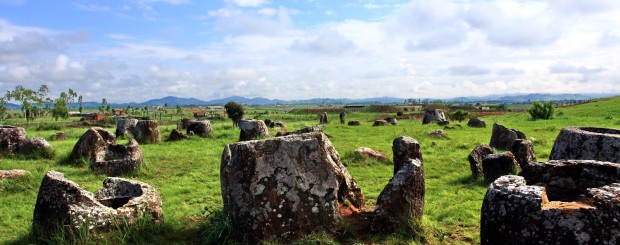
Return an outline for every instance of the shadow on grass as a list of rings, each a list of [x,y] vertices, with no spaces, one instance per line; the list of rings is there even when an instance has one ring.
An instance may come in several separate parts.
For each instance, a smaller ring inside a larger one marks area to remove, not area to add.
[[[493,181],[488,181],[483,178],[483,177],[474,178],[474,176],[472,175],[468,175],[466,176],[462,176],[450,182],[452,184],[457,184],[462,185],[465,187],[477,186],[482,187],[488,187],[492,182]]]

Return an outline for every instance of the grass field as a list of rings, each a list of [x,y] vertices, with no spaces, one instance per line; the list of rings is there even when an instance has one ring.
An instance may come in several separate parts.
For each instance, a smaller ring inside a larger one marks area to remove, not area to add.
[[[420,233],[415,236],[400,233],[387,236],[352,235],[344,239],[345,243],[378,243],[401,244],[418,243],[441,244],[479,244],[479,225],[480,209],[488,183],[472,179],[467,156],[476,145],[489,142],[493,122],[521,130],[533,141],[538,161],[547,161],[554,140],[561,128],[568,126],[590,126],[620,128],[620,97],[595,100],[587,104],[559,109],[557,118],[550,120],[530,120],[528,113],[509,113],[504,115],[484,117],[488,128],[468,128],[465,121],[459,126],[447,130],[449,136],[444,139],[431,138],[426,133],[443,127],[435,125],[423,125],[418,120],[400,120],[397,126],[371,127],[372,122],[377,115],[370,113],[347,113],[347,120],[360,120],[363,126],[353,127],[338,124],[336,114],[329,114],[330,122],[325,129],[347,168],[360,185],[367,199],[368,209],[372,209],[379,194],[391,177],[393,166],[389,163],[357,158],[351,153],[357,148],[363,146],[379,150],[392,158],[391,145],[394,138],[403,134],[411,136],[421,143],[425,166],[426,188],[424,216]],[[136,173],[124,177],[149,183],[157,189],[162,197],[165,222],[161,225],[144,225],[131,230],[115,231],[103,237],[72,240],[53,239],[50,243],[115,244],[124,243],[137,244],[201,244],[209,242],[208,238],[218,237],[222,223],[210,222],[223,209],[219,179],[219,167],[221,154],[225,145],[237,141],[239,133],[237,129],[232,128],[229,120],[212,121],[214,130],[209,138],[194,137],[186,141],[141,145],[147,166]],[[33,211],[40,183],[46,171],[55,170],[65,173],[65,177],[91,192],[99,189],[105,176],[90,173],[88,167],[67,164],[62,161],[70,152],[80,135],[85,132],[87,128],[62,128],[70,137],[62,141],[49,141],[56,150],[56,158],[49,160],[29,160],[12,157],[0,159],[0,169],[26,169],[30,174],[18,180],[0,180],[0,244],[46,243],[30,234]],[[318,124],[318,119],[313,115],[273,114],[260,117],[284,121],[289,131]],[[315,233],[300,243],[322,244],[338,243],[327,235]],[[60,130],[39,130],[27,127],[28,137],[48,137]],[[168,136],[174,125],[164,125],[160,127],[163,140]]]

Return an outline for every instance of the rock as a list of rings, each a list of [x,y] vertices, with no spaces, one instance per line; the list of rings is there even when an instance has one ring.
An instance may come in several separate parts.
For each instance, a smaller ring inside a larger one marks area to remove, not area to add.
[[[202,120],[200,121],[192,121],[188,124],[186,133],[187,131],[188,135],[190,131],[194,132],[194,134],[199,136],[202,137],[208,137],[210,134],[212,130],[211,122],[208,120]]]
[[[253,140],[269,136],[270,135],[267,127],[263,121],[250,119],[241,119],[238,125],[240,129],[240,134],[239,141],[244,141]]]
[[[498,154],[488,154],[482,161],[482,167],[483,173],[485,180],[489,181],[493,181],[499,177],[505,175],[515,174],[521,171],[519,165],[514,156],[511,152],[505,152]]]
[[[384,120],[375,120],[373,124],[373,126],[384,126],[388,125],[388,122]]]
[[[443,131],[445,130],[440,129],[438,130],[436,130],[428,133],[429,136],[436,138],[443,138],[447,137],[447,132]]]
[[[0,153],[7,155],[11,154],[16,151],[19,146],[22,142],[26,140],[26,133],[25,129],[21,127],[9,126],[0,126]]]
[[[438,109],[433,109],[427,108],[425,110],[423,119],[422,124],[427,124],[435,122],[439,124],[440,125],[445,125],[449,123],[445,116],[444,112],[442,110]]]
[[[327,114],[328,113],[324,112],[323,113],[319,115],[319,123],[322,124],[326,124],[328,123],[328,119]]]
[[[537,162],[536,157],[535,155],[533,146],[531,141],[523,139],[516,139],[510,149],[522,169],[530,163],[533,162]]]
[[[122,119],[124,120],[119,120],[116,127],[115,134],[118,137],[126,137],[132,135],[137,124],[138,120],[136,119]]]
[[[583,127],[566,127],[561,130],[555,141],[549,158],[550,160],[569,159],[587,159],[620,163],[620,130],[609,128]]]
[[[484,128],[486,127],[486,123],[482,120],[477,117],[470,118],[467,124],[469,127]]]
[[[389,124],[393,125],[397,125],[397,120],[398,119],[394,118],[389,117],[391,118],[386,118],[386,120]]]
[[[423,158],[422,156],[420,144],[414,139],[408,136],[400,136],[393,140],[392,146],[394,166],[394,175],[406,164],[408,164],[410,159],[418,159],[423,163]]]
[[[264,121],[265,125],[267,125],[269,128],[270,124],[274,121],[272,121],[269,119],[265,119]],[[274,125],[275,127],[275,124]]]
[[[344,111],[339,114],[340,123],[343,124],[345,123],[346,119],[346,115]]]
[[[360,122],[356,120],[351,121],[347,122],[347,125],[350,126],[360,126]]]
[[[514,140],[519,139],[526,139],[525,134],[515,129],[508,129],[505,127],[494,122],[493,126],[492,133],[489,146],[500,149],[509,149],[513,144]]]
[[[494,181],[487,191],[481,210],[481,244],[617,244],[620,239],[620,189],[620,164],[587,160],[562,160],[543,163],[534,163],[523,169],[522,176],[503,176]]]
[[[184,134],[178,130],[177,129],[173,129],[170,134],[168,138],[169,141],[177,141],[186,139],[190,139],[188,138],[190,137]]]
[[[324,125],[317,125],[319,126],[315,126],[303,128],[292,132],[278,132],[276,135],[276,137],[292,135],[303,134],[313,132],[323,132]]]
[[[190,122],[195,121],[197,121],[192,119],[186,118],[184,118],[180,120],[179,127],[177,127],[177,129],[182,130],[188,129],[186,128],[188,127]]]
[[[69,157],[69,161],[76,161],[80,160],[84,158],[90,159],[94,155],[105,150],[103,149],[109,144],[113,144],[116,139],[115,135],[108,131],[102,128],[98,127],[92,127],[85,132],[79,139],[75,145]]]
[[[156,143],[161,142],[161,138],[159,129],[158,125],[158,121],[154,120],[139,120],[136,125],[133,131],[133,135],[136,140],[140,143]]]
[[[274,121],[274,125],[275,127],[286,128],[286,127],[285,123],[280,121],[276,121],[275,123]]]
[[[53,158],[55,154],[52,146],[44,138],[36,137],[27,139],[20,144],[16,152],[22,155],[30,157],[41,157],[49,159]]]
[[[45,176],[40,186],[35,206],[33,218],[33,231],[43,233],[57,232],[58,227],[67,230],[67,234],[75,233],[79,229],[87,229],[95,233],[134,224],[143,218],[149,218],[157,223],[163,221],[162,203],[158,192],[150,185],[136,181],[109,177],[104,180],[103,187],[94,194],[84,190],[75,183],[64,178],[62,173],[50,170]]]
[[[484,158],[488,155],[492,154],[496,154],[496,152],[489,146],[484,144],[480,144],[469,154],[468,159],[470,164],[470,168],[473,176],[476,179],[483,176],[483,171],[482,162]]]
[[[425,188],[424,169],[421,150],[419,143],[413,138],[406,136],[400,136],[393,141],[394,165],[394,175],[378,197],[374,212],[375,215],[372,222],[371,229],[375,231],[386,232],[390,233],[400,228],[406,228],[415,221],[420,221],[423,215]]]
[[[357,184],[340,161],[339,155],[325,134],[317,132],[254,141],[246,141],[227,145],[224,149],[220,170],[220,176],[224,208],[232,217],[232,227],[240,234],[247,234],[251,239],[275,238],[281,241],[288,241],[320,230],[334,232],[342,218],[338,207],[346,202],[363,211],[365,201],[361,191]]]
[[[353,152],[358,155],[367,158],[373,158],[377,160],[383,160],[387,159],[387,156],[380,152],[376,150],[370,149],[372,148],[363,147],[359,147]]]
[[[131,139],[128,145],[117,144],[110,144],[105,146],[102,151],[90,157],[90,168],[94,173],[101,174],[106,174],[109,176],[118,176],[123,174],[132,172],[140,168],[144,161],[142,152],[136,140]]]
[[[0,180],[7,179],[15,179],[24,176],[29,173],[28,171],[19,169],[14,169],[12,170],[0,170]]]
[[[54,135],[50,138],[55,141],[59,141],[64,140],[68,138],[68,135],[66,133],[62,132],[58,132],[54,134]]]

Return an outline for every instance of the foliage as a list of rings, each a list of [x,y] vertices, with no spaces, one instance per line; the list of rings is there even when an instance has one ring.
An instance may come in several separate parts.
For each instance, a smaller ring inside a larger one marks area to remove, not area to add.
[[[45,101],[45,97],[49,91],[49,88],[45,85],[41,85],[39,89],[37,90],[28,89],[20,85],[19,85],[12,91],[7,91],[6,98],[8,100],[12,100],[20,102],[24,111],[27,124],[37,116],[35,115],[41,114],[41,109],[43,106]]]
[[[461,109],[458,110],[452,113],[451,117],[455,120],[459,121],[460,122],[464,120],[469,116],[469,112]]]
[[[109,105],[106,98],[102,98],[102,101],[99,107],[98,106],[98,111],[102,113],[109,111]]]
[[[553,103],[551,102],[546,102],[542,103],[537,101],[533,102],[532,106],[528,111],[532,118],[532,119],[536,120],[539,119],[543,119],[548,120],[553,118],[555,112],[555,108]]]
[[[239,121],[243,118],[244,113],[244,109],[243,106],[233,101],[229,101],[224,107],[228,116],[232,121],[234,126],[238,126]]]

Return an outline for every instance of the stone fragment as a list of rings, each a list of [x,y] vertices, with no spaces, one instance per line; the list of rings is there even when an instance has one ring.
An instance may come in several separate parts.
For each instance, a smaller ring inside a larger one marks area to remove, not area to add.
[[[483,159],[482,164],[483,174],[486,181],[492,181],[496,179],[501,176],[505,175],[516,174],[521,170],[519,165],[514,156],[511,152],[505,152],[498,154],[489,154]]]
[[[240,129],[239,141],[243,141],[254,140],[269,136],[269,131],[267,127],[263,121],[250,119],[241,119],[238,125]]]
[[[199,121],[190,121],[188,125],[186,131],[188,134],[191,130],[196,135],[200,136],[201,137],[208,137],[210,134],[212,130],[211,122],[208,120],[203,120]]]
[[[361,190],[340,161],[339,155],[325,134],[318,132],[298,134],[262,140],[240,142],[228,145],[224,148],[220,170],[220,177],[224,210],[231,214],[233,229],[254,239],[276,238],[282,241],[288,241],[321,230],[329,232],[335,231],[338,223],[341,219],[339,206],[346,202],[358,209],[363,210],[365,202]]]
[[[514,129],[509,129],[494,122],[493,126],[492,133],[489,146],[499,149],[509,149],[513,144],[514,140],[519,139],[526,139],[525,134],[518,130]]]
[[[99,152],[103,151],[105,147],[109,144],[115,143],[116,139],[115,135],[108,131],[102,128],[98,127],[92,127],[85,132],[79,139],[75,145],[69,157],[69,161],[77,161],[84,158],[89,159],[94,155]]]
[[[183,130],[187,129],[188,126],[190,122],[195,121],[195,120],[188,118],[182,118],[179,123],[178,127],[176,128],[179,130]]]
[[[425,108],[422,124],[427,124],[435,122],[436,123],[440,125],[444,125],[449,124],[449,121],[447,120],[443,111],[439,109],[435,109],[427,108],[426,110]]]
[[[488,155],[497,153],[489,146],[484,144],[480,144],[469,154],[468,159],[470,166],[471,171],[474,178],[482,177],[483,175],[482,160]]]
[[[467,124],[469,127],[484,128],[486,127],[486,125],[485,121],[482,120],[477,117],[474,117],[470,119]]]
[[[492,183],[487,191],[481,210],[481,244],[618,244],[620,240],[620,189],[620,164],[590,160],[554,160],[544,163],[532,163],[524,168],[521,176],[508,175],[500,177]]]
[[[19,146],[22,142],[26,140],[26,133],[25,129],[21,127],[9,126],[0,126],[0,153],[7,155],[11,154],[16,151]]]
[[[356,120],[351,121],[347,122],[347,125],[350,126],[360,126],[360,122]]]
[[[398,122],[396,118],[388,117],[390,118],[386,118],[386,120],[389,124],[393,125],[397,125],[397,121]]]
[[[265,125],[268,125],[266,126],[270,127],[270,125],[273,121],[269,119],[265,119],[264,121]],[[274,125],[275,127],[275,124]]]
[[[50,159],[54,157],[54,151],[52,146],[43,138],[37,137],[29,138],[22,142],[17,149],[17,153],[24,156],[33,157],[41,157]]]
[[[292,135],[298,134],[302,134],[314,132],[323,132],[324,126],[325,125],[319,125],[317,126],[313,126],[300,129],[295,131],[289,132],[278,132],[276,135],[276,137]]]
[[[364,147],[359,147],[353,152],[358,155],[367,158],[372,158],[378,160],[383,160],[387,159],[387,156],[380,152],[376,150],[370,148]]]
[[[530,163],[533,162],[537,162],[536,157],[535,155],[533,146],[531,141],[523,139],[516,139],[511,147],[510,151],[512,152],[516,159],[522,169]]]
[[[142,152],[136,140],[131,139],[128,145],[116,144],[110,144],[105,146],[103,150],[91,156],[90,163],[90,169],[95,173],[107,174],[109,176],[118,176],[123,174],[132,172],[140,168],[144,161]]]
[[[436,138],[443,138],[447,137],[447,132],[443,131],[445,130],[440,129],[438,130],[436,130],[428,133],[429,136]]]
[[[12,170],[0,170],[0,180],[7,179],[15,179],[24,176],[29,173],[28,171],[20,169],[14,169]]]
[[[375,120],[372,126],[384,126],[388,125],[388,122],[385,120]]]
[[[188,138],[190,137],[184,134],[180,131],[176,129],[173,129],[170,134],[168,138],[169,141],[177,141],[186,139],[190,139]]]
[[[566,127],[561,130],[555,141],[549,158],[550,160],[571,159],[575,159],[607,161],[611,162],[620,163],[620,130],[609,128],[583,127]]]
[[[392,232],[398,229],[408,227],[412,222],[421,220],[423,215],[425,188],[424,169],[421,150],[419,143],[414,139],[408,136],[400,136],[393,141],[394,165],[394,175],[378,197],[374,212],[374,217],[370,228],[375,231],[386,232]]]
[[[320,114],[319,117],[319,124],[327,124],[328,122],[328,117],[326,112],[324,112]]]
[[[345,123],[346,119],[346,114],[344,111],[339,114],[340,123],[343,124]]]
[[[133,136],[133,132],[137,124],[138,120],[136,119],[122,119],[117,122],[116,130],[115,131],[115,135],[118,137],[122,137]]]
[[[283,122],[279,121],[275,121],[274,124],[275,127],[286,128],[286,124]]]
[[[159,129],[158,125],[158,121],[154,120],[138,120],[134,129],[133,132],[134,139],[140,143],[156,143],[161,142],[161,138]]]
[[[33,218],[33,231],[44,234],[57,231],[56,229],[61,228],[71,234],[81,229],[86,229],[96,233],[131,225],[144,218],[157,222],[163,221],[163,216],[161,199],[157,191],[151,186],[142,182],[110,177],[106,178],[103,183],[103,187],[94,194],[84,190],[75,183],[64,178],[64,174],[54,171],[49,171],[45,176],[40,186],[35,206]]]

